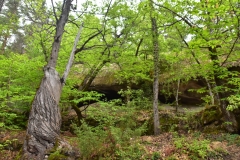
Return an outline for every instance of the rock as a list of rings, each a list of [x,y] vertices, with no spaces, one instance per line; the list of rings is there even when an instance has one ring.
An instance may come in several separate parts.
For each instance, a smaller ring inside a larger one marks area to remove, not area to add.
[[[219,107],[214,105],[215,106],[206,106],[206,107],[202,112],[201,121],[203,125],[207,125],[212,123],[215,122],[218,124],[218,122],[216,121],[218,121],[222,118],[222,114]]]
[[[123,81],[116,78],[115,73],[116,72],[120,70],[119,66],[116,64],[111,64],[108,66],[104,66],[96,77],[93,81],[88,90],[92,91],[96,91],[100,93],[104,93],[106,96],[106,98],[119,98],[118,91],[126,89],[129,85],[129,83],[123,82]],[[193,105],[200,104],[204,101],[200,98],[205,94],[200,94],[194,91],[189,91],[189,89],[191,89],[196,90],[207,86],[200,80],[189,80],[188,82],[180,83],[179,93],[179,99],[181,104],[186,104]],[[135,83],[131,83],[131,89],[143,89],[143,85],[144,85],[144,89],[152,90],[152,82],[146,80],[144,81],[143,79],[143,81]],[[78,65],[77,70],[74,76],[79,78],[79,82],[81,82],[85,76],[86,76],[89,69],[85,69],[83,65]],[[174,90],[175,91],[177,87],[177,83],[168,85],[165,84],[166,78],[161,78],[165,76],[160,75],[160,81],[159,79],[160,87],[160,92],[167,86],[170,91]],[[168,102],[166,103],[171,103],[175,101],[174,95],[170,95],[170,99],[166,99],[166,98],[162,93],[159,93],[159,98],[163,103]]]
[[[143,142],[152,143],[153,142],[153,138],[150,136],[142,136],[142,140]]]
[[[61,138],[57,140],[56,139],[56,143],[54,147],[55,148],[53,148],[49,151],[48,152],[45,156],[46,159],[46,156],[48,160],[74,160],[80,157],[80,154],[78,150],[71,147],[67,141],[65,139]]]
[[[212,150],[219,150],[220,149],[227,150],[227,144],[222,142],[216,141],[212,141],[214,142],[211,142],[210,146]]]

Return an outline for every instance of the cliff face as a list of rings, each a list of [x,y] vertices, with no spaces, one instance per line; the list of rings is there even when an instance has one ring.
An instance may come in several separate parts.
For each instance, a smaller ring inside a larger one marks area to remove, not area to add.
[[[120,69],[117,65],[111,64],[111,65],[103,67],[93,81],[90,86],[87,90],[92,91],[96,91],[100,93],[103,93],[107,99],[110,99],[121,98],[121,96],[117,94],[121,89],[124,90],[129,86],[133,89],[143,89],[146,94],[146,91],[144,90],[148,90],[148,93],[151,94],[152,87],[152,83],[151,81],[143,80],[140,82],[136,83],[132,83],[130,84],[122,80],[117,78],[116,73],[116,72],[120,70]],[[180,104],[191,105],[195,105],[200,104],[203,102],[201,98],[204,94],[200,94],[195,91],[189,91],[192,90],[196,90],[206,86],[205,85],[201,80],[189,80],[189,81],[182,83],[180,83],[179,90],[179,102]],[[173,93],[175,93],[177,88],[177,84],[171,83],[173,84],[167,85],[164,83],[166,78],[161,78],[165,76],[160,76],[160,86],[159,100],[164,103],[172,103],[176,100]],[[75,70],[74,76],[78,78],[80,83],[78,84],[80,85],[82,81],[87,74],[88,73],[88,69],[84,69],[83,65],[79,66],[78,67],[78,71]],[[167,90],[168,92],[172,92],[172,94],[168,95],[162,93],[163,90]]]

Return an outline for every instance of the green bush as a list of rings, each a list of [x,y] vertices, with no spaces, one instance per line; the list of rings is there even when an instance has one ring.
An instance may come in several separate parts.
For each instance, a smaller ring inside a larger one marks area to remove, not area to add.
[[[7,57],[0,55],[0,62],[1,66],[0,77],[0,111],[1,109],[0,118],[0,129],[18,129],[26,126],[26,116],[23,116],[29,111],[31,107],[31,103],[33,99],[40,82],[41,78],[43,74],[42,67],[44,65],[41,58],[34,58],[30,61],[27,55],[20,55],[12,53]]]
[[[209,147],[210,141],[205,139],[202,140],[193,138],[192,139],[183,137],[175,137],[174,139],[174,143],[177,149],[179,149],[188,154],[189,157],[191,157],[191,159],[203,159],[207,156],[209,151]]]
[[[140,145],[136,141],[136,137],[142,135],[146,130],[146,124],[141,125],[139,126],[136,122],[135,112],[134,108],[130,108],[125,106],[115,106],[114,102],[107,103],[103,102],[99,107],[93,107],[89,108],[88,113],[88,119],[82,121],[82,125],[80,127],[74,126],[75,131],[78,136],[78,143],[82,154],[82,158],[89,159],[109,158],[114,159],[114,158],[121,159],[138,159],[143,155],[143,150]],[[98,122],[98,126],[91,126],[86,122],[90,119],[93,119]]]

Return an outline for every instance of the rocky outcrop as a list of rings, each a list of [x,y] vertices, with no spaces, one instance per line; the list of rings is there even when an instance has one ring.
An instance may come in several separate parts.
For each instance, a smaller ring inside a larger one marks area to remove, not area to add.
[[[126,90],[129,85],[129,84],[119,79],[117,79],[115,75],[116,71],[120,70],[120,69],[117,65],[111,64],[111,65],[107,67],[103,67],[99,74],[96,77],[88,89],[88,90],[95,91],[105,94],[106,98],[110,99],[119,98],[118,91],[122,90],[120,89]],[[179,102],[182,104],[193,105],[200,104],[203,102],[201,98],[204,94],[200,94],[195,91],[190,91],[192,88],[192,90],[196,90],[206,86],[199,80],[188,80],[190,81],[186,82],[180,84],[179,93]],[[161,81],[160,87],[159,100],[165,103],[173,103],[175,100],[173,93],[167,96],[160,91],[164,89],[166,90],[165,86],[160,77],[160,81]],[[139,82],[138,84],[132,83],[131,85],[131,89],[142,89],[146,89],[151,90],[152,88],[152,82],[146,81],[142,81],[144,82]],[[82,69],[81,72],[78,72],[78,76],[80,80],[81,81],[86,73],[87,73],[87,69]],[[176,84],[173,84],[169,85],[170,89],[168,90],[172,91],[176,90]]]

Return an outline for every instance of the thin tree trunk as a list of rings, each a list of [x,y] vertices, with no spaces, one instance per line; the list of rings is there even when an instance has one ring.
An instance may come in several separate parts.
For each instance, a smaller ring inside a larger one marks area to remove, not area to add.
[[[214,94],[210,83],[208,79],[206,77],[205,80],[207,84],[209,93],[211,100],[211,105],[215,105]]]
[[[211,105],[214,105],[215,104],[214,99],[215,98],[212,88],[214,87],[212,87],[210,82],[207,77],[204,77],[205,82],[206,81],[208,88],[209,94],[211,98]],[[183,41],[190,50],[191,48],[189,46],[188,42],[186,41],[180,31],[177,29],[179,34]],[[191,54],[199,66],[200,67],[201,67],[201,63],[200,62],[197,58],[194,52],[191,50]]]
[[[108,61],[104,60],[100,63],[101,64],[95,65],[91,68],[89,72],[86,76],[78,89],[82,91],[86,91],[89,88],[93,81],[96,77],[100,71]]]
[[[160,133],[160,124],[159,119],[158,102],[159,84],[159,48],[158,36],[159,37],[158,33],[158,29],[156,19],[153,15],[152,11],[154,10],[153,3],[151,0],[149,0],[150,8],[150,15],[152,30],[152,37],[153,49],[154,67],[154,71],[153,88],[153,104],[154,128],[154,135],[159,135]]]
[[[1,13],[3,5],[5,0],[0,0],[0,13]]]
[[[58,55],[60,47],[62,37],[64,30],[65,25],[68,19],[69,14],[70,10],[70,8],[72,0],[64,0],[63,3],[62,12],[60,18],[61,19],[57,19],[57,24],[56,31],[53,44],[52,45],[52,49],[50,58],[48,62],[48,66],[51,67],[55,68],[57,63]]]
[[[175,98],[176,102],[176,112],[178,112],[179,102],[179,89],[180,83],[180,79],[178,79],[177,85],[177,89]]]
[[[4,39],[2,43],[1,50],[1,54],[5,54],[5,50],[7,45],[8,40],[10,37],[9,31],[8,29],[6,34],[4,34]]]

